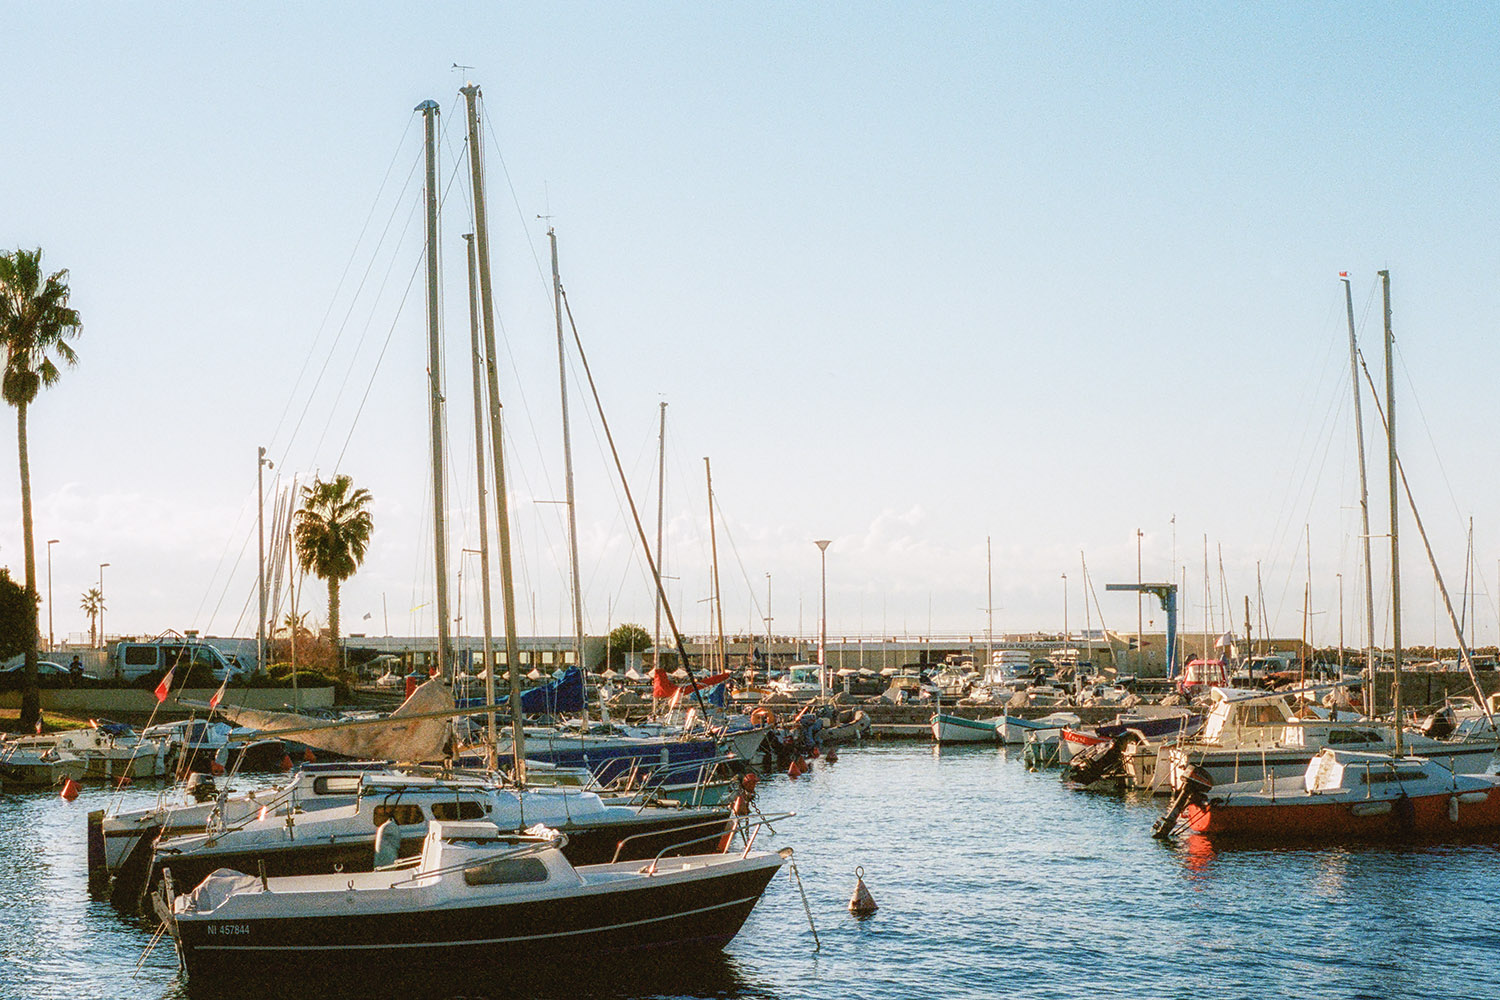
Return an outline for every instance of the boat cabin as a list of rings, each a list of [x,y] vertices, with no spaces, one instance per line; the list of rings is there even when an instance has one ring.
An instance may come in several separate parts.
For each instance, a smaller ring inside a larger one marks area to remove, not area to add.
[[[1178,681],[1179,690],[1185,695],[1190,697],[1198,695],[1214,687],[1229,684],[1229,675],[1224,661],[1219,659],[1207,660],[1194,658],[1187,663]]]

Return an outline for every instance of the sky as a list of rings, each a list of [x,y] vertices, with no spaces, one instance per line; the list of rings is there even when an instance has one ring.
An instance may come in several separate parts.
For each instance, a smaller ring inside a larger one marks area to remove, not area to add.
[[[1496,420],[1500,20],[1484,5],[876,4],[267,4],[238,8],[9,3],[0,45],[10,99],[0,104],[0,247],[43,248],[46,270],[66,269],[83,326],[78,363],[30,409],[39,588],[52,545],[52,627],[59,638],[88,633],[80,595],[103,579],[108,633],[254,634],[256,448],[267,448],[267,522],[280,491],[341,472],[372,492],[375,530],[364,565],[342,588],[345,631],[401,635],[435,630],[419,102],[439,102],[449,561],[462,633],[479,630],[478,536],[463,234],[472,229],[460,85],[480,84],[520,632],[570,631],[558,364],[546,232],[555,226],[563,285],[648,535],[655,535],[659,403],[666,405],[665,570],[673,610],[687,633],[709,632],[713,581],[704,456],[711,460],[722,610],[728,632],[816,633],[821,539],[826,539],[829,636],[958,636],[1091,625],[1134,631],[1136,599],[1103,588],[1143,577],[1182,584],[1185,627],[1241,630],[1248,597],[1255,631],[1299,636],[1305,616],[1316,642],[1358,644],[1363,625],[1358,477],[1342,273],[1348,271],[1361,350],[1384,396],[1378,269],[1391,271],[1398,446],[1440,570],[1477,642],[1496,642],[1500,584]],[[652,622],[653,592],[574,348],[567,357],[585,629]],[[1434,579],[1408,508],[1401,511],[1403,631],[1407,644],[1454,641],[1437,612]],[[1376,628],[1390,632],[1389,513],[1383,430],[1365,390]],[[15,445],[0,460],[0,564],[23,573]],[[323,584],[310,579],[297,606],[325,620]]]

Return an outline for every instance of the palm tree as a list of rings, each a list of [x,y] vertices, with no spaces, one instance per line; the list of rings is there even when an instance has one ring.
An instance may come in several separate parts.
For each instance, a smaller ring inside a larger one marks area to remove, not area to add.
[[[32,500],[27,437],[28,406],[35,401],[40,389],[52,385],[61,377],[57,361],[69,366],[77,364],[77,355],[66,341],[82,332],[78,312],[69,307],[68,271],[62,270],[44,278],[41,267],[41,249],[30,251],[22,249],[0,257],[0,351],[4,351],[4,368],[0,378],[0,395],[16,409],[25,567],[25,588],[30,599],[30,628],[26,646],[22,701],[19,722],[22,730],[30,730],[41,717],[37,684],[38,634]]]
[[[365,555],[374,522],[368,508],[373,498],[367,489],[353,489],[351,476],[338,474],[332,481],[317,480],[302,489],[302,508],[295,513],[294,538],[298,561],[303,569],[328,582],[328,616],[330,639],[337,649],[339,638],[339,584],[354,574]]]
[[[95,644],[97,616],[105,609],[104,596],[96,586],[83,593],[80,608],[89,616],[90,624],[90,644],[92,648]]]

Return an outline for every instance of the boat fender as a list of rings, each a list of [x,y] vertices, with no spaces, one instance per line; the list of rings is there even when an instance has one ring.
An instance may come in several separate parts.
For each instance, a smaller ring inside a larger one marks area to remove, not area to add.
[[[734,835],[738,829],[740,817],[747,815],[749,811],[749,800],[746,793],[742,791],[735,796],[731,803],[726,829],[718,844],[718,853],[726,853],[731,845]]]
[[[837,762],[838,756],[836,748],[830,747],[825,756],[825,763],[832,764]]]
[[[1457,797],[1458,802],[1462,804],[1476,804],[1484,802],[1488,798],[1489,792],[1480,790],[1470,792],[1460,793]]]
[[[1459,819],[1459,807],[1460,803],[1457,795],[1450,796],[1447,812],[1449,821],[1453,823],[1457,823]]]
[[[401,841],[400,831],[393,819],[388,819],[377,828],[374,843],[374,866],[376,870],[395,863],[399,856]]]
[[[305,762],[312,763],[316,762],[316,756],[312,748],[306,748],[303,755]]]
[[[748,799],[753,799],[758,785],[758,775],[753,772],[747,772],[740,778],[740,786],[743,793]]]
[[[856,870],[856,885],[848,905],[849,912],[857,917],[866,917],[877,911],[878,907],[867,887],[863,880],[863,869],[860,865]]]
[[[73,801],[78,797],[80,790],[78,783],[72,777],[68,777],[64,779],[61,791],[61,798],[66,801]]]
[[[281,761],[280,768],[283,772],[287,772],[291,770],[292,766],[292,761],[290,755],[284,753],[283,757]]]
[[[807,765],[800,755],[793,758],[788,768],[788,776],[794,780],[807,771]]]

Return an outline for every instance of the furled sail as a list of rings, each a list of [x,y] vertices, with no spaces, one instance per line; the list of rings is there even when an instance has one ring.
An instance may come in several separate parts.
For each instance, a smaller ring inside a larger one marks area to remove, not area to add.
[[[454,710],[454,701],[448,688],[435,678],[420,685],[389,717],[357,725],[331,724],[326,720],[288,712],[276,712],[221,706],[218,711],[237,724],[261,730],[265,735],[274,736],[279,731],[288,731],[288,738],[316,748],[356,759],[381,759],[408,762],[434,760],[443,756],[449,733],[449,718],[404,718]]]

